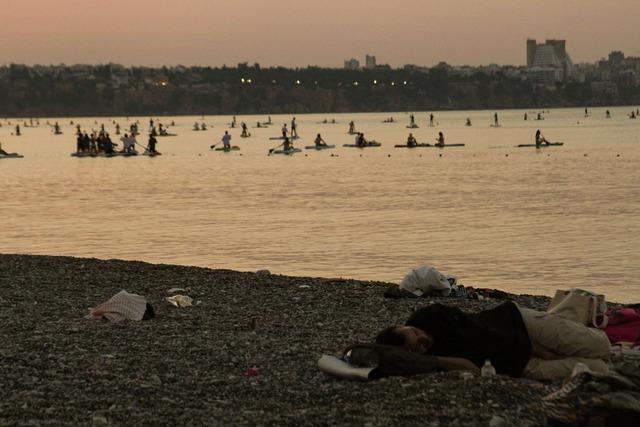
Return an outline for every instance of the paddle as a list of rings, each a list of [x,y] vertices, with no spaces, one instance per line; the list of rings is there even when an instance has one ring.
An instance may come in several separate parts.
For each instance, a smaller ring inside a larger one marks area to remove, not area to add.
[[[278,148],[284,145],[284,142],[282,142],[282,143],[275,147],[269,150],[268,155],[271,155],[273,152],[274,151]]]

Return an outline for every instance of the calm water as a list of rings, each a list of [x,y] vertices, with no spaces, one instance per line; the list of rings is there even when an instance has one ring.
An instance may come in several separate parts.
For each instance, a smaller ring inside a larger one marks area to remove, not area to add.
[[[230,153],[211,152],[208,147],[219,140],[231,117],[204,117],[211,128],[205,132],[192,132],[193,123],[202,117],[162,117],[164,125],[176,121],[175,138],[159,138],[158,150],[165,154],[156,158],[71,158],[76,142],[69,119],[59,119],[65,134],[55,137],[42,118],[38,128],[23,128],[23,137],[11,136],[14,129],[3,120],[0,135],[4,150],[24,153],[25,159],[0,159],[1,219],[0,252],[131,259],[244,270],[268,269],[275,273],[399,281],[409,268],[428,263],[468,284],[520,292],[551,294],[555,288],[579,287],[604,292],[611,301],[640,301],[640,121],[626,118],[631,108],[610,108],[613,118],[605,119],[605,108],[598,108],[586,119],[582,109],[551,110],[544,121],[522,121],[523,111],[500,111],[501,128],[489,128],[494,111],[435,112],[436,127],[428,128],[426,112],[415,113],[420,129],[413,130],[419,142],[433,142],[440,129],[449,143],[466,143],[466,148],[397,150],[392,146],[406,140],[408,113],[312,115],[298,115],[299,146],[312,144],[314,135],[320,131],[327,142],[339,146],[336,150],[305,152],[290,156],[267,156],[267,151],[279,143],[269,140],[291,116],[272,116],[275,125],[266,129],[251,129],[252,138],[240,139],[240,129],[232,129],[233,141],[242,151]],[[340,147],[354,139],[346,133],[350,119],[365,136],[383,143],[382,147],[362,150]],[[514,148],[517,144],[532,143],[538,126],[550,140],[566,142],[561,148]],[[104,122],[113,135],[114,125],[108,118],[76,119],[85,128]],[[251,127],[267,116],[237,116]],[[149,117],[140,117],[141,130],[147,131]],[[318,124],[323,118],[335,118],[338,124]],[[380,123],[388,115],[398,120],[395,124]],[[474,126],[464,127],[467,116]],[[125,127],[127,118],[115,119]]]

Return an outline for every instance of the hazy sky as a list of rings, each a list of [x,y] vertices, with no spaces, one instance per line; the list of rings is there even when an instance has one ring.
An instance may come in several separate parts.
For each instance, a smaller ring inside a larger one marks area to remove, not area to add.
[[[127,65],[233,65],[245,61],[264,65],[302,66],[311,65],[342,67],[344,59],[354,57],[363,62],[365,53],[376,55],[379,63],[388,63],[394,67],[406,64],[433,65],[442,60],[452,64],[525,64],[525,38],[561,38],[567,40],[567,49],[575,62],[592,62],[605,56],[612,50],[622,50],[627,56],[640,56],[640,0],[320,0],[50,0],[0,0],[0,63],[58,64],[117,62]]]

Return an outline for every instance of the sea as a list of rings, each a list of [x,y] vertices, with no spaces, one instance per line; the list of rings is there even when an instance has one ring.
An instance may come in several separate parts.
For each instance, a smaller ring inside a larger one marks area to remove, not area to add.
[[[158,139],[158,157],[76,158],[75,126],[97,131],[102,123],[116,142],[115,123],[125,131],[131,123],[139,122],[138,144],[146,145],[150,117],[40,118],[32,122],[38,127],[25,127],[22,119],[0,119],[0,141],[4,150],[24,155],[23,159],[0,159],[0,253],[60,255],[132,260],[248,271],[267,269],[275,274],[350,278],[398,283],[413,268],[429,264],[465,285],[519,293],[553,295],[556,289],[581,288],[604,294],[609,301],[640,303],[640,119],[629,119],[632,107],[573,109],[481,111],[419,111],[374,113],[270,115],[273,125],[257,129],[257,123],[268,121],[268,115],[237,115],[237,127],[231,129],[232,116],[152,117],[178,136]],[[335,150],[303,150],[292,155],[269,155],[285,122],[290,127],[294,116],[300,138],[293,144],[300,148],[313,143],[317,133]],[[440,131],[447,142],[465,147],[397,149],[393,145],[405,143],[410,131],[420,143],[435,143]],[[355,141],[347,132],[350,120],[366,139],[379,141],[383,146],[360,149],[341,146]],[[219,142],[226,129],[240,150],[229,152],[212,151],[210,146]],[[533,144],[537,128],[550,141],[564,142],[562,147],[516,147],[520,144]],[[250,138],[240,138],[240,122],[248,123]],[[207,124],[207,131],[193,131],[195,122]],[[58,122],[64,135],[54,135],[52,125]],[[419,128],[407,129],[412,113]],[[22,136],[13,135],[19,122]],[[500,127],[492,127],[497,112]],[[393,116],[395,123],[382,122]]]

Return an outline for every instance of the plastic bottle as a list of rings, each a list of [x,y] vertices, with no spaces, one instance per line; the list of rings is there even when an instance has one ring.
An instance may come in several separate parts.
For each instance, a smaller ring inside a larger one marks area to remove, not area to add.
[[[481,369],[481,376],[484,377],[488,377],[496,375],[496,371],[494,367],[492,365],[489,359],[485,359],[485,362]]]

